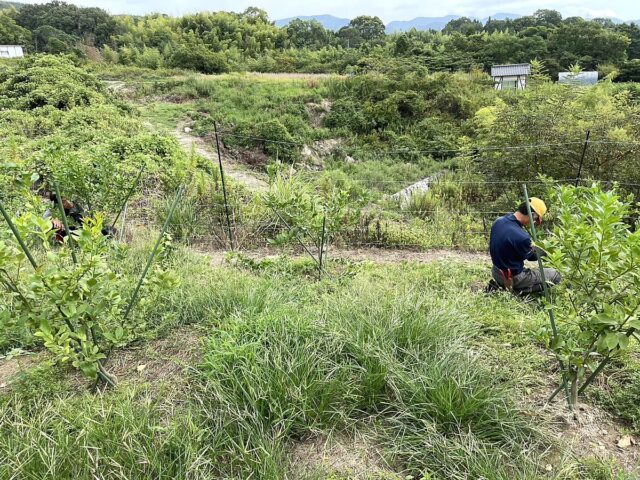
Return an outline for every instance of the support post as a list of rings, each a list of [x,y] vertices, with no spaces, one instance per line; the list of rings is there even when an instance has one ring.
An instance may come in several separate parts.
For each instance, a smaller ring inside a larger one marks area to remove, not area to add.
[[[20,247],[25,254],[30,263],[35,271],[38,267],[37,264],[29,250],[5,209],[1,201],[0,202],[0,212],[4,218],[17,241]]]
[[[323,269],[324,247],[325,240],[326,224],[326,213],[323,217],[322,231],[321,234],[319,254],[319,278],[323,277],[322,276]]]
[[[557,332],[557,328],[551,304],[551,297],[547,283],[541,256],[538,254],[538,264],[542,282],[544,295],[547,303],[546,308],[551,326],[553,335],[553,341],[556,341],[558,333]],[[531,208],[527,185],[523,183],[523,188],[531,232],[534,243],[537,243],[537,234],[534,220]],[[559,357],[558,360],[562,373],[564,387],[567,401],[570,409],[573,410],[573,405],[571,401],[571,397],[566,379],[566,372],[564,363]]]
[[[126,220],[127,210],[128,204],[125,203],[125,204],[122,216],[122,224],[119,235],[118,241],[121,242],[123,241],[125,232],[126,224]]]
[[[127,205],[128,201],[134,192],[140,180],[146,166],[147,165],[143,163],[135,180],[128,192],[115,218],[112,223],[112,228],[114,228],[120,216],[123,212]]]
[[[582,170],[586,152],[590,136],[590,130],[587,130],[586,135],[585,144],[584,142],[583,148],[576,179],[575,182],[575,186],[578,187],[579,185]]]
[[[318,260],[295,232],[294,231],[294,235],[295,235],[298,242],[314,261],[319,264]],[[293,232],[292,228],[281,215],[274,207],[270,206],[270,207],[278,217],[284,224],[289,230]]]
[[[229,240],[232,252],[234,249],[234,245],[233,234],[231,225],[229,209],[226,188],[225,178],[223,168],[220,146],[219,137],[217,126],[217,122],[214,122],[214,130],[216,143],[216,147],[218,159],[222,185],[225,211],[227,223]]]
[[[74,241],[72,237],[71,232],[69,228],[68,220],[65,211],[63,202],[59,188],[58,183],[54,180],[53,182],[56,193],[56,199],[57,203],[63,222],[64,227],[67,234],[68,239],[72,257],[74,264],[77,264],[77,259],[74,247]]]
[[[136,303],[139,291],[153,261],[162,240],[181,197],[185,186],[180,187],[172,204],[168,215],[166,219],[153,249],[148,259],[144,270],[135,288],[131,298],[123,316],[123,320],[127,319],[132,309]]]

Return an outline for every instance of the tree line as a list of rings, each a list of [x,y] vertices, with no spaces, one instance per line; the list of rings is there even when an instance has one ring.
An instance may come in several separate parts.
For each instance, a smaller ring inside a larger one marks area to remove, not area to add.
[[[465,17],[450,21],[441,32],[413,30],[401,33],[386,34],[384,22],[373,16],[359,16],[337,31],[328,30],[316,20],[294,20],[284,27],[277,27],[264,10],[252,6],[243,12],[205,12],[175,17],[159,14],[141,16],[111,15],[101,8],[84,8],[58,1],[45,4],[29,5],[0,1],[0,44],[22,44],[28,52],[71,53],[80,58],[102,58],[107,62],[151,68],[185,68],[207,73],[249,70],[266,71],[337,72],[342,73],[376,68],[388,61],[425,66],[431,71],[487,70],[493,64],[541,61],[551,78],[575,65],[588,70],[599,70],[604,76],[616,70],[619,81],[640,80],[640,27],[634,23],[616,24],[609,19],[586,20],[579,17],[564,18],[555,10],[539,10],[531,15],[516,19],[496,20],[489,18],[485,23]]]

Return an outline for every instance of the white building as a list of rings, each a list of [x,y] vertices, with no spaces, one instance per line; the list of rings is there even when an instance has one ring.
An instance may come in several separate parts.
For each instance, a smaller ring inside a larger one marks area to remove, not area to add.
[[[18,58],[24,56],[23,47],[19,45],[0,45],[0,58]]]
[[[567,84],[577,86],[582,86],[595,85],[598,81],[598,71],[584,71],[579,73],[563,72],[559,72],[559,78],[558,82],[562,84]]]
[[[494,65],[491,69],[491,76],[494,81],[495,90],[522,89],[526,88],[527,80],[531,73],[531,64],[510,64],[508,65]]]

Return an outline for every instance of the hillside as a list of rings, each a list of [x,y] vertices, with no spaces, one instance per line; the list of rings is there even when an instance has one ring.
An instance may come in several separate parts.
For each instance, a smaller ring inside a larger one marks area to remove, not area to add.
[[[640,475],[640,86],[631,80],[640,72],[640,28],[575,18],[544,9],[517,19],[451,19],[443,33],[424,31],[389,34],[379,18],[361,15],[336,32],[306,20],[277,28],[263,10],[129,17],[57,2],[0,13],[0,41],[25,42],[29,56],[0,61],[0,348],[0,480],[636,480]],[[495,62],[532,61],[526,88],[497,90],[486,69]],[[554,72],[575,63],[600,70],[599,82],[585,87],[555,83]]]

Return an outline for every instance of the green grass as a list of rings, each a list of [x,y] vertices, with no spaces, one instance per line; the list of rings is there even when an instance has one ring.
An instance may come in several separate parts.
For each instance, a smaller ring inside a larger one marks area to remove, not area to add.
[[[156,478],[292,478],[291,447],[304,439],[336,432],[349,436],[357,432],[366,435],[367,443],[379,449],[390,469],[400,475],[438,479],[475,478],[541,478],[544,464],[555,461],[545,450],[553,446],[537,420],[525,414],[516,401],[524,385],[510,377],[514,369],[494,356],[506,339],[520,339],[514,347],[524,349],[544,315],[539,309],[502,295],[488,298],[470,292],[469,285],[486,269],[458,263],[380,267],[362,265],[348,269],[339,279],[314,280],[305,262],[241,262],[238,269],[210,269],[205,258],[179,248],[173,260],[183,283],[159,304],[144,307],[150,338],[195,322],[206,331],[205,352],[198,367],[187,372],[188,381],[160,381],[143,384],[124,382],[118,389],[95,395],[69,384],[67,370],[56,367],[21,376],[10,393],[0,394],[0,478]],[[578,464],[555,478],[582,478]],[[133,249],[131,261],[137,265],[144,252]],[[517,357],[516,363],[524,365],[530,359]]]
[[[181,120],[185,119],[193,108],[193,103],[182,103],[151,102],[146,104],[140,110],[141,118],[151,123],[155,126],[168,131],[173,131]]]

